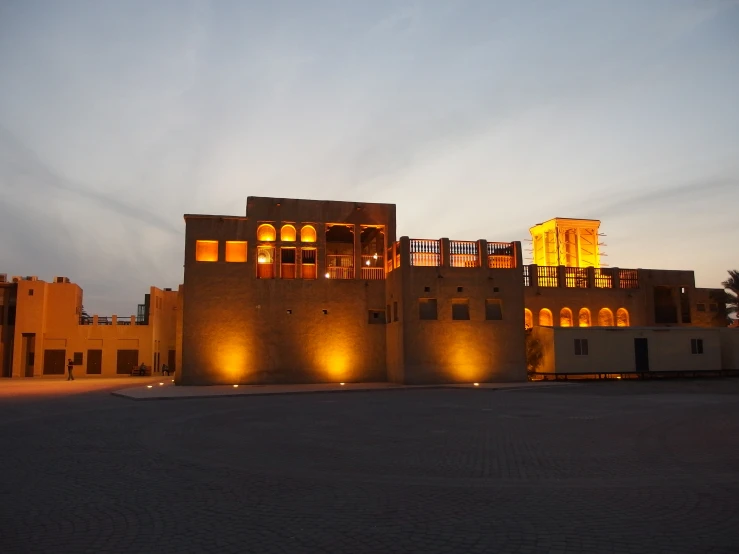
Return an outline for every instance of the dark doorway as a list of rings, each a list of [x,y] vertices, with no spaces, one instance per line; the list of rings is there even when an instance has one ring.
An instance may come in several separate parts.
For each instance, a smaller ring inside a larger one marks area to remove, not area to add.
[[[132,350],[117,350],[117,374],[131,374],[132,369],[138,365],[138,350]]]
[[[635,368],[637,372],[644,372],[649,371],[648,338],[635,338],[634,341],[635,363]]]
[[[170,372],[174,372],[176,369],[176,351],[174,350],[169,350],[168,353],[168,362],[167,364],[170,371]]]
[[[87,374],[102,374],[102,350],[95,349],[97,350],[88,350],[87,355]]]
[[[60,349],[56,349],[52,350],[44,350],[44,358],[43,375],[64,375],[66,366],[66,350]]]
[[[24,370],[23,373],[25,377],[34,377],[35,351],[35,333],[22,333],[22,346],[23,366]],[[62,351],[62,359],[64,356],[64,351]],[[62,367],[62,375],[64,372],[64,368]]]

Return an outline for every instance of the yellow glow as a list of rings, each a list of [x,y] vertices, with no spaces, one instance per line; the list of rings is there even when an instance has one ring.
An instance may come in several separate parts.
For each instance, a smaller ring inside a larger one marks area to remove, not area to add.
[[[376,252],[373,256],[373,257],[376,261],[378,259],[378,255]]]
[[[586,308],[582,308],[579,312],[579,327],[591,327],[591,320],[590,311]]]
[[[328,278],[326,279],[330,278],[330,273],[326,272],[328,273],[325,273],[325,278]]]
[[[479,383],[476,382],[475,381],[474,386],[478,387],[476,386],[479,386]]]
[[[553,326],[553,319],[551,311],[548,309],[544,308],[539,311],[539,326]]]
[[[238,388],[239,385],[238,384],[234,384],[233,386],[234,388]]]
[[[257,240],[262,241],[268,242],[272,242],[276,240],[276,233],[275,229],[272,225],[268,224],[263,224],[258,227],[257,232]]]
[[[346,384],[343,382],[341,382],[340,385],[343,386]]]
[[[316,243],[316,231],[314,227],[310,225],[306,225],[301,228],[301,242],[312,243]]]
[[[226,262],[247,262],[247,241],[226,241],[225,258]]]
[[[286,242],[296,242],[296,230],[294,226],[289,224],[285,224],[281,229],[280,238],[281,236],[281,241]]]
[[[159,385],[161,386],[165,383],[162,382],[160,382]]]
[[[152,388],[152,385],[147,385],[147,388]]]
[[[368,259],[365,263],[365,265],[370,266],[371,263]]]
[[[173,380],[172,378],[171,382],[175,382],[174,378]]]
[[[616,315],[616,323],[618,327],[629,327],[629,315],[628,311],[624,308],[618,308]]]
[[[198,240],[196,243],[196,261],[201,262],[218,262],[218,241],[208,240]]]
[[[266,263],[267,261],[267,259],[265,255],[264,254],[260,254],[258,257],[258,263]]]

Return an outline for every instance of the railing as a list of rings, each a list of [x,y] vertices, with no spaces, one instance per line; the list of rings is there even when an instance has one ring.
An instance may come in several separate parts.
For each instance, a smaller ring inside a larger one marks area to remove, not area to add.
[[[531,284],[529,269],[529,266],[527,265],[522,268],[523,270],[523,274],[524,286],[529,287]]]
[[[513,243],[489,242],[487,244],[487,254],[490,255],[503,256],[507,256],[512,257],[514,254]]]
[[[537,266],[537,279],[539,287],[558,287],[559,283],[558,276],[558,266]]]
[[[421,239],[410,239],[411,266],[441,266],[441,246],[439,240]],[[396,263],[396,268],[399,264],[399,259]]]
[[[93,318],[89,316],[80,316],[79,323],[79,325],[93,325]]]
[[[509,269],[515,267],[515,261],[512,256],[498,255],[488,255],[488,268],[495,269]]]
[[[354,279],[354,267],[334,267],[327,267],[327,277],[331,279],[342,279],[347,280]]]
[[[361,278],[367,280],[385,280],[385,271],[383,267],[361,267]]]
[[[623,289],[639,289],[638,275],[638,271],[633,269],[619,269],[619,287]]]
[[[118,324],[116,325],[130,326],[131,324],[130,318],[128,319],[118,319],[116,323]]]
[[[354,279],[354,255],[340,255],[328,254],[326,257],[327,273],[329,278],[334,279]]]
[[[612,272],[611,269],[601,268],[594,268],[595,280],[595,288],[612,288],[613,286]]]
[[[478,251],[478,243],[473,241],[449,241],[450,255],[450,267],[477,267],[479,258]]]
[[[565,286],[569,288],[588,288],[588,281],[587,268],[565,267]]]
[[[98,325],[112,325],[112,318],[111,318],[107,316],[98,316]]]
[[[487,242],[488,268],[503,268],[507,269],[511,268],[515,268],[515,263],[514,248],[512,243]]]

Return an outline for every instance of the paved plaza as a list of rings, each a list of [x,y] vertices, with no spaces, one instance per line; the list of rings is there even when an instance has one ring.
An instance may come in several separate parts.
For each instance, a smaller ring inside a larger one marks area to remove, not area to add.
[[[739,379],[655,382],[609,382],[504,390],[473,388],[363,391],[137,402],[110,394],[124,383],[79,381],[15,385],[0,381],[0,553],[210,552],[285,553],[598,553],[739,553]]]

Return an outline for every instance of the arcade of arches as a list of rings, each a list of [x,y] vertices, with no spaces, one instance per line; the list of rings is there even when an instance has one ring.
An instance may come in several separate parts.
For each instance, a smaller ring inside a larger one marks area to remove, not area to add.
[[[589,327],[593,325],[590,309],[583,307],[577,313],[577,320],[573,320],[573,311],[567,307],[563,307],[559,313],[559,321],[556,322],[552,311],[546,308],[541,309],[538,313],[536,324],[543,326],[553,326],[558,325],[562,327],[570,327],[574,326],[585,327]],[[604,307],[597,314],[596,325],[600,327],[626,327],[630,326],[629,311],[624,308],[618,308],[615,315],[611,309]],[[529,309],[525,309],[525,326],[528,330],[533,327],[535,322],[533,312]]]

